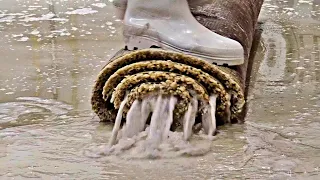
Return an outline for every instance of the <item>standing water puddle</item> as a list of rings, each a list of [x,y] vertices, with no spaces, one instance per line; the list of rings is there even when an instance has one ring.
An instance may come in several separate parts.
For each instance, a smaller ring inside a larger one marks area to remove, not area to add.
[[[139,153],[138,148],[127,153],[114,153],[106,157],[108,142],[112,135],[112,125],[102,124],[91,110],[90,97],[95,78],[108,59],[122,46],[121,23],[109,1],[90,0],[86,1],[70,1],[38,0],[34,1],[0,0],[0,52],[1,56],[0,81],[0,179],[143,179],[301,179],[320,179],[320,142],[318,137],[320,133],[320,51],[320,2],[316,0],[291,0],[285,1],[265,0],[261,17],[264,22],[262,37],[255,59],[250,85],[248,114],[245,124],[221,127],[218,134],[213,141],[194,135],[188,143],[182,142],[183,135],[165,131],[172,139],[160,147],[167,153],[151,153],[156,160],[148,158],[151,154]],[[129,130],[125,130],[124,136],[131,136],[141,128],[128,123]],[[170,119],[166,119],[162,124],[148,127],[153,128],[166,127]],[[168,151],[173,148],[170,143],[180,147],[180,151]],[[147,138],[147,133],[138,134],[137,139],[142,137]],[[160,138],[161,134],[154,133],[150,138]],[[146,147],[146,141],[140,143],[141,147]],[[137,104],[135,108],[139,109],[144,104]]]

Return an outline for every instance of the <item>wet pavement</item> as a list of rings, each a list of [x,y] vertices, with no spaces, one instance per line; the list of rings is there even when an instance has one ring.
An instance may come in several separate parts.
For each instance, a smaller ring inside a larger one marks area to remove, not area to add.
[[[24,1],[14,0],[0,0],[0,163],[0,179],[169,179],[320,179],[320,142],[318,138],[320,130],[320,0],[291,0],[285,1],[265,0],[260,19],[264,23],[262,37],[255,57],[249,91],[249,107],[245,125],[223,126],[216,140],[211,143],[212,150],[207,156],[166,158],[158,160],[140,159],[130,160],[113,157],[94,158],[86,153],[88,149],[99,146],[106,143],[111,133],[111,126],[100,124],[98,119],[91,110],[90,97],[94,81],[100,70],[117,50],[123,46],[121,34],[121,23],[109,1],[93,0],[89,1],[43,0]]]

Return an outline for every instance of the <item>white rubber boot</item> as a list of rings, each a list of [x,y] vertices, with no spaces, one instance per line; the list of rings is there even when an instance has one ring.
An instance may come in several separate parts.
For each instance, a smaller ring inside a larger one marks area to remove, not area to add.
[[[239,65],[244,63],[244,53],[242,45],[236,41],[222,36],[211,31],[199,23],[193,16],[190,11],[187,0],[129,0],[127,3],[127,7],[124,20],[124,32],[125,42],[129,50],[149,48],[153,46],[157,46],[167,50],[171,50],[181,52],[209,60],[211,62],[220,65],[224,64],[231,65]]]

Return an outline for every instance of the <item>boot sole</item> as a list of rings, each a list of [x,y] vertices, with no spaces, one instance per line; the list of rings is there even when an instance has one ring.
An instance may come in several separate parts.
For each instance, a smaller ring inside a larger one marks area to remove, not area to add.
[[[150,48],[161,48],[165,50],[173,51],[183,53],[197,57],[208,61],[213,64],[220,65],[229,66],[242,65],[244,62],[244,58],[232,57],[219,57],[211,56],[203,54],[195,53],[180,48],[165,42],[161,42],[154,39],[150,37],[142,36],[128,36],[127,39],[126,48],[129,50],[147,49]]]

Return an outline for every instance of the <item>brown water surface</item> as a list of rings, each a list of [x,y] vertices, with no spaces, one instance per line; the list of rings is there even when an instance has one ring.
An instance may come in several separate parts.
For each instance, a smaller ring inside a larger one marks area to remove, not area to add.
[[[249,110],[245,125],[222,126],[216,140],[211,143],[212,151],[205,156],[168,158],[157,160],[142,159],[136,160],[128,160],[115,157],[106,157],[94,158],[86,153],[88,149],[105,144],[110,136],[112,127],[100,124],[98,119],[91,110],[90,100],[93,83],[100,70],[117,50],[123,46],[121,32],[121,23],[109,1],[89,0],[68,1],[64,0],[0,0],[0,163],[0,179],[176,179],[320,179],[320,50],[320,0],[289,0],[285,1],[265,0],[260,21],[264,21],[262,37],[255,58],[249,92]]]

